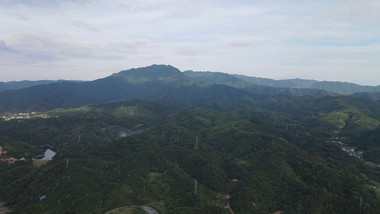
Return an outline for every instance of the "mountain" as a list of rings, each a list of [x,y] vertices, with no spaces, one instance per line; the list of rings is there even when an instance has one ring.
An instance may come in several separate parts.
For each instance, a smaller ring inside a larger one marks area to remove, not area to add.
[[[380,86],[362,86],[357,84],[344,82],[317,81],[315,80],[292,79],[288,80],[275,80],[264,78],[260,78],[241,75],[233,75],[238,78],[246,81],[253,84],[267,86],[275,87],[294,88],[306,88],[321,89],[341,94],[342,95],[348,95],[361,92],[380,92]]]
[[[249,82],[250,77],[245,77],[247,80],[240,79],[235,76],[223,73],[215,72],[197,72],[191,71],[181,72],[178,69],[168,65],[154,65],[146,67],[126,70],[101,79],[85,82],[58,82],[49,84],[33,86],[28,88],[0,92],[0,112],[6,112],[25,111],[29,110],[36,111],[47,110],[57,108],[73,108],[88,104],[112,102],[135,99],[139,99],[173,103],[179,104],[183,106],[190,106],[198,104],[211,99],[213,100],[222,98],[242,102],[250,102],[264,99],[261,95],[280,96],[338,96],[339,94],[322,89],[302,88],[289,88],[273,87],[253,84]],[[315,84],[318,82],[312,81],[295,80],[302,83],[304,88],[311,83]],[[265,79],[266,82],[273,82],[274,80]]]
[[[236,88],[241,88],[239,89],[251,87],[253,85],[248,82],[244,80],[237,78],[232,75],[224,73],[218,72],[197,72],[189,70],[188,71],[184,71],[184,74],[190,77],[206,83],[209,84],[221,84],[230,86]]]
[[[43,85],[52,83],[63,82],[68,81],[66,80],[56,80],[58,81],[52,80],[43,80],[33,81],[29,81],[23,80],[25,81],[16,81],[4,82],[0,82],[0,92],[9,90],[13,90],[17,89],[26,88],[38,85]],[[79,82],[77,81],[70,81],[73,82]]]
[[[276,95],[299,96],[336,96],[340,94],[331,92],[321,89],[301,88],[279,87],[265,86],[261,84],[251,83],[241,78],[236,77],[236,76],[224,73],[216,72],[203,72],[185,71],[184,74],[190,77],[205,83],[212,84],[221,84],[230,86],[236,88],[243,89],[250,92],[255,94],[268,95]]]
[[[87,82],[63,82],[45,85],[41,85],[23,89],[7,91],[0,93],[0,111],[26,111],[27,109],[42,110],[47,110],[57,108],[67,108],[78,107],[86,104],[90,104],[111,102],[135,99],[152,100],[163,102],[175,103],[186,106],[192,105],[210,99],[217,99],[221,97],[232,100],[243,99],[249,99],[251,95],[247,92],[224,85],[214,85],[210,86],[187,76],[177,69],[171,66],[163,65],[153,65],[151,66],[123,71],[105,78]]]

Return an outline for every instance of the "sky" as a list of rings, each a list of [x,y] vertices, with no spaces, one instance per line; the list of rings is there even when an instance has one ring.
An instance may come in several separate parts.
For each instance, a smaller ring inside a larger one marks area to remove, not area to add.
[[[0,0],[0,81],[49,79],[92,80],[104,77],[123,70],[155,64],[169,64],[181,70],[212,71],[276,79],[287,79],[296,78],[350,82],[366,85],[380,85],[380,0],[374,0],[201,0]]]

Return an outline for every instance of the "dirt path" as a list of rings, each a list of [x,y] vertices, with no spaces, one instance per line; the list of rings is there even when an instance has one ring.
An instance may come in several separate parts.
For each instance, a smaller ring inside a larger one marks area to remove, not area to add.
[[[235,214],[231,208],[229,202],[228,202],[227,206],[225,208],[229,210],[231,214]]]

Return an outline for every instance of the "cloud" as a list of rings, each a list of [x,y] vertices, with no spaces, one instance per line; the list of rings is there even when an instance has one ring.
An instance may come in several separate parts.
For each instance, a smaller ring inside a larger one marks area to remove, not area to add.
[[[6,43],[4,41],[0,40],[0,52],[4,52],[11,53],[15,52],[13,49],[6,45]]]
[[[19,6],[38,7],[53,7],[58,6],[64,4],[72,3],[79,4],[87,4],[93,1],[91,0],[31,0],[33,1],[26,0],[28,1],[22,0],[2,0],[2,4],[6,6]]]
[[[11,65],[28,64],[43,61],[49,61],[53,60],[53,56],[34,51],[22,50],[24,49],[20,50],[18,48],[11,46],[7,45],[4,41],[0,41],[0,61],[2,65]]]
[[[71,23],[71,24],[79,29],[95,32],[95,33],[101,31],[101,28],[100,28],[93,24],[90,24],[90,23],[78,20],[73,20],[69,22]]]
[[[67,38],[54,35],[30,34],[21,34],[12,38],[10,43],[12,48],[8,46],[2,41],[0,41],[0,49],[10,53],[8,54],[16,55],[18,60],[14,60],[14,64],[27,63],[25,64],[39,63],[45,61],[62,61],[70,59],[94,59],[92,60],[106,59],[110,60],[117,59],[121,59],[131,55],[139,55],[148,54],[148,50],[155,47],[148,40],[138,39],[131,39],[115,40],[103,43],[73,40]]]
[[[21,78],[25,77],[25,71],[35,71],[48,77],[73,75],[70,79],[83,78],[92,79],[132,67],[144,66],[155,63],[162,64],[172,64],[182,69],[222,71],[272,77],[296,77],[295,74],[311,78],[319,78],[317,70],[330,72],[331,77],[356,69],[361,71],[360,67],[365,67],[367,75],[378,72],[379,63],[380,23],[380,2],[375,0],[319,1],[301,1],[285,0],[281,1],[213,0],[206,1],[190,0],[84,0],[78,1],[48,0],[23,1],[19,0],[5,0],[0,6],[0,66],[3,77],[10,77],[11,73],[19,73]],[[368,80],[380,84],[380,79],[375,77]]]

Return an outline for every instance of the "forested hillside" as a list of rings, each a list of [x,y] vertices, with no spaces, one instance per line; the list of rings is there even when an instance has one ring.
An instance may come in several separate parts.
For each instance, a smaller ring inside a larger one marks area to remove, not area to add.
[[[380,213],[380,150],[379,139],[380,117],[380,102],[345,96],[310,95],[306,96],[264,95],[222,84],[214,84],[187,76],[171,66],[153,66],[146,68],[127,70],[93,82],[73,83],[65,82],[0,93],[6,100],[1,100],[0,141],[0,201],[15,213],[104,213],[115,208],[130,205],[144,205],[154,208],[161,214],[202,213],[231,213],[230,208],[235,214],[270,213],[278,211],[285,213]],[[52,160],[45,159],[47,150],[56,153]]]

